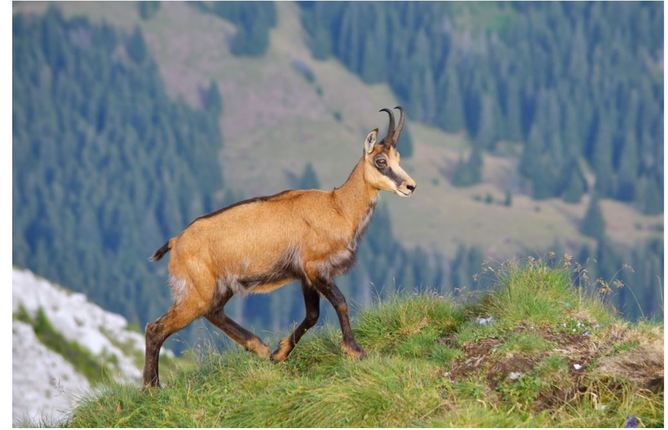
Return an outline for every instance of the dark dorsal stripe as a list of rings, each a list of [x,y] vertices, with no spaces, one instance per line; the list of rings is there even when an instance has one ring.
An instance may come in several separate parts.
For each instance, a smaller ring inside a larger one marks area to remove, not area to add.
[[[275,198],[285,194],[291,191],[296,191],[294,190],[286,190],[276,194],[268,196],[264,196],[252,198],[240,201],[225,207],[217,210],[198,217],[191,221],[186,228],[194,223],[199,220],[209,218],[217,215],[223,212],[233,208],[239,206],[252,203],[257,202],[267,201]]]

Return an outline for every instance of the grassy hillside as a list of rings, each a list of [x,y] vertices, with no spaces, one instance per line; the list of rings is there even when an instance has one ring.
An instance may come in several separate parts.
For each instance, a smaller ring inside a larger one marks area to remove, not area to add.
[[[663,427],[663,327],[647,322],[632,325],[617,318],[597,295],[606,293],[608,285],[587,283],[585,272],[566,261],[557,268],[550,268],[541,262],[531,260],[523,268],[511,263],[490,271],[500,283],[492,292],[460,305],[445,297],[424,295],[396,298],[360,315],[355,324],[356,337],[370,355],[360,362],[343,359],[338,346],[339,331],[328,326],[306,336],[286,363],[275,365],[240,351],[206,354],[198,366],[163,375],[166,388],[144,392],[132,386],[111,386],[97,399],[90,399],[77,409],[69,425],[77,427],[115,426],[130,427],[252,427],[275,426],[303,427],[374,426],[557,426],[576,427],[623,426],[628,416],[634,415],[641,426]],[[578,287],[571,283],[574,273]]]
[[[253,58],[234,56],[227,43],[237,30],[231,23],[182,3],[166,3],[148,20],[141,20],[136,4],[118,2],[104,3],[71,2],[59,4],[66,16],[86,16],[97,22],[106,22],[130,32],[136,26],[142,30],[170,94],[199,108],[200,90],[215,81],[220,89],[224,105],[220,118],[220,126],[225,143],[220,155],[225,183],[239,194],[248,196],[273,194],[291,186],[289,173],[299,174],[308,162],[312,163],[324,188],[338,186],[345,180],[360,154],[361,141],[370,128],[385,124],[385,116],[377,112],[380,106],[396,106],[397,99],[386,84],[367,85],[337,60],[315,61],[307,47],[297,5],[285,2],[277,3],[278,26],[270,31],[270,45],[265,55]],[[592,242],[578,233],[578,225],[586,210],[588,197],[578,204],[569,204],[557,199],[535,201],[522,191],[522,180],[516,171],[517,157],[484,155],[483,183],[469,188],[456,188],[449,183],[448,175],[461,156],[468,156],[468,138],[411,121],[409,126],[415,148],[413,158],[401,160],[421,188],[409,201],[384,195],[399,238],[407,246],[433,247],[452,256],[458,243],[483,246],[488,257],[504,258],[529,249],[545,249],[558,240],[570,249],[583,242]],[[611,240],[628,246],[650,237],[662,237],[656,226],[662,224],[662,216],[644,216],[628,205],[605,199],[602,206]],[[483,203],[488,193],[497,201],[502,201],[507,188],[514,190],[512,207]],[[14,12],[43,11],[48,5],[38,3],[14,4]],[[519,150],[509,143],[509,154]]]

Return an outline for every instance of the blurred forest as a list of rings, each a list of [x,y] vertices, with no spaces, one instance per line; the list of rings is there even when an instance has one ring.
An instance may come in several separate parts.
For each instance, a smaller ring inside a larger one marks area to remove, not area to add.
[[[108,26],[93,26],[85,19],[66,21],[55,7],[42,18],[30,19],[19,15],[14,18],[13,192],[14,230],[14,264],[31,268],[47,278],[87,293],[91,299],[127,316],[134,322],[145,321],[146,315],[164,310],[166,299],[156,299],[156,290],[146,287],[156,284],[156,274],[146,265],[136,264],[146,259],[150,249],[202,212],[213,207],[212,197],[222,184],[216,155],[222,139],[215,119],[220,103],[215,87],[210,88],[208,110],[196,111],[167,97],[153,61],[148,55],[141,31],[125,36]]]
[[[497,4],[486,8],[440,3],[323,3],[300,3],[301,17],[314,58],[335,57],[367,83],[387,82],[416,119],[449,131],[467,133],[474,148],[469,159],[460,162],[451,181],[464,187],[480,181],[481,153],[503,153],[511,142],[521,143],[519,170],[530,182],[534,199],[557,197],[577,203],[585,193],[594,193],[581,228],[583,235],[594,238],[596,246],[582,245],[574,257],[589,269],[590,276],[637,286],[634,292],[620,287],[611,299],[627,317],[662,317],[663,240],[638,243],[632,249],[619,247],[607,239],[598,198],[611,198],[631,204],[647,214],[663,212],[663,131],[662,10],[660,4],[560,3]],[[87,295],[96,302],[142,326],[169,306],[164,266],[144,264],[148,255],[196,217],[245,197],[223,181],[219,151],[224,143],[217,119],[226,107],[215,81],[200,90],[201,109],[169,96],[140,29],[128,32],[83,18],[66,19],[55,5],[43,15],[13,15],[13,263]],[[394,235],[387,207],[380,205],[360,247],[357,265],[340,283],[350,302],[364,304],[397,291],[431,290],[457,295],[464,289],[483,290],[493,279],[479,274],[484,261],[483,249],[462,244],[451,258],[426,249],[405,247]],[[233,55],[256,57],[264,53],[277,18],[273,3],[194,3],[197,9],[231,21],[240,29],[230,42]],[[252,296],[235,308],[235,317],[254,327],[283,329],[303,316],[302,296],[292,289],[262,297]],[[312,165],[294,178],[294,187],[315,189],[320,183]],[[137,4],[141,19],[149,19],[161,7],[157,1]],[[615,68],[615,80],[602,79],[599,70]],[[564,253],[561,243],[539,253]],[[586,174],[595,176],[595,187],[587,187]],[[483,32],[483,37],[468,39],[469,32]]]
[[[317,58],[336,57],[368,83],[387,82],[415,118],[452,132],[467,131],[478,150],[501,151],[502,141],[526,142],[522,147],[520,172],[531,180],[533,198],[561,197],[570,201],[579,201],[586,188],[580,161],[584,160],[596,175],[596,191],[603,196],[634,203],[645,213],[661,213],[663,209],[663,93],[662,40],[663,16],[659,4],[571,3],[497,3],[492,6],[465,6],[458,3],[305,2],[300,4],[303,9],[302,21],[309,34],[313,55]],[[488,36],[475,39],[462,37],[464,29],[486,31]],[[598,71],[615,69],[611,76]]]

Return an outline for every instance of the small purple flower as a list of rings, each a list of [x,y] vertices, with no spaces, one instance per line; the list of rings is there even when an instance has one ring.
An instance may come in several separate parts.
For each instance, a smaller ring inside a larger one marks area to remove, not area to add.
[[[635,415],[631,415],[627,417],[624,427],[627,428],[636,428],[638,424],[638,421]]]

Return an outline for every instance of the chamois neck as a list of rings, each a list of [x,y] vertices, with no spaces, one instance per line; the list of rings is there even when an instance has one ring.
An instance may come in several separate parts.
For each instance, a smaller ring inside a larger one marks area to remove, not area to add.
[[[369,212],[375,204],[378,196],[379,190],[369,184],[364,177],[364,157],[356,165],[352,172],[344,184],[340,187],[334,189],[333,193],[335,202],[339,207],[340,211],[355,224],[359,223],[368,216]]]

